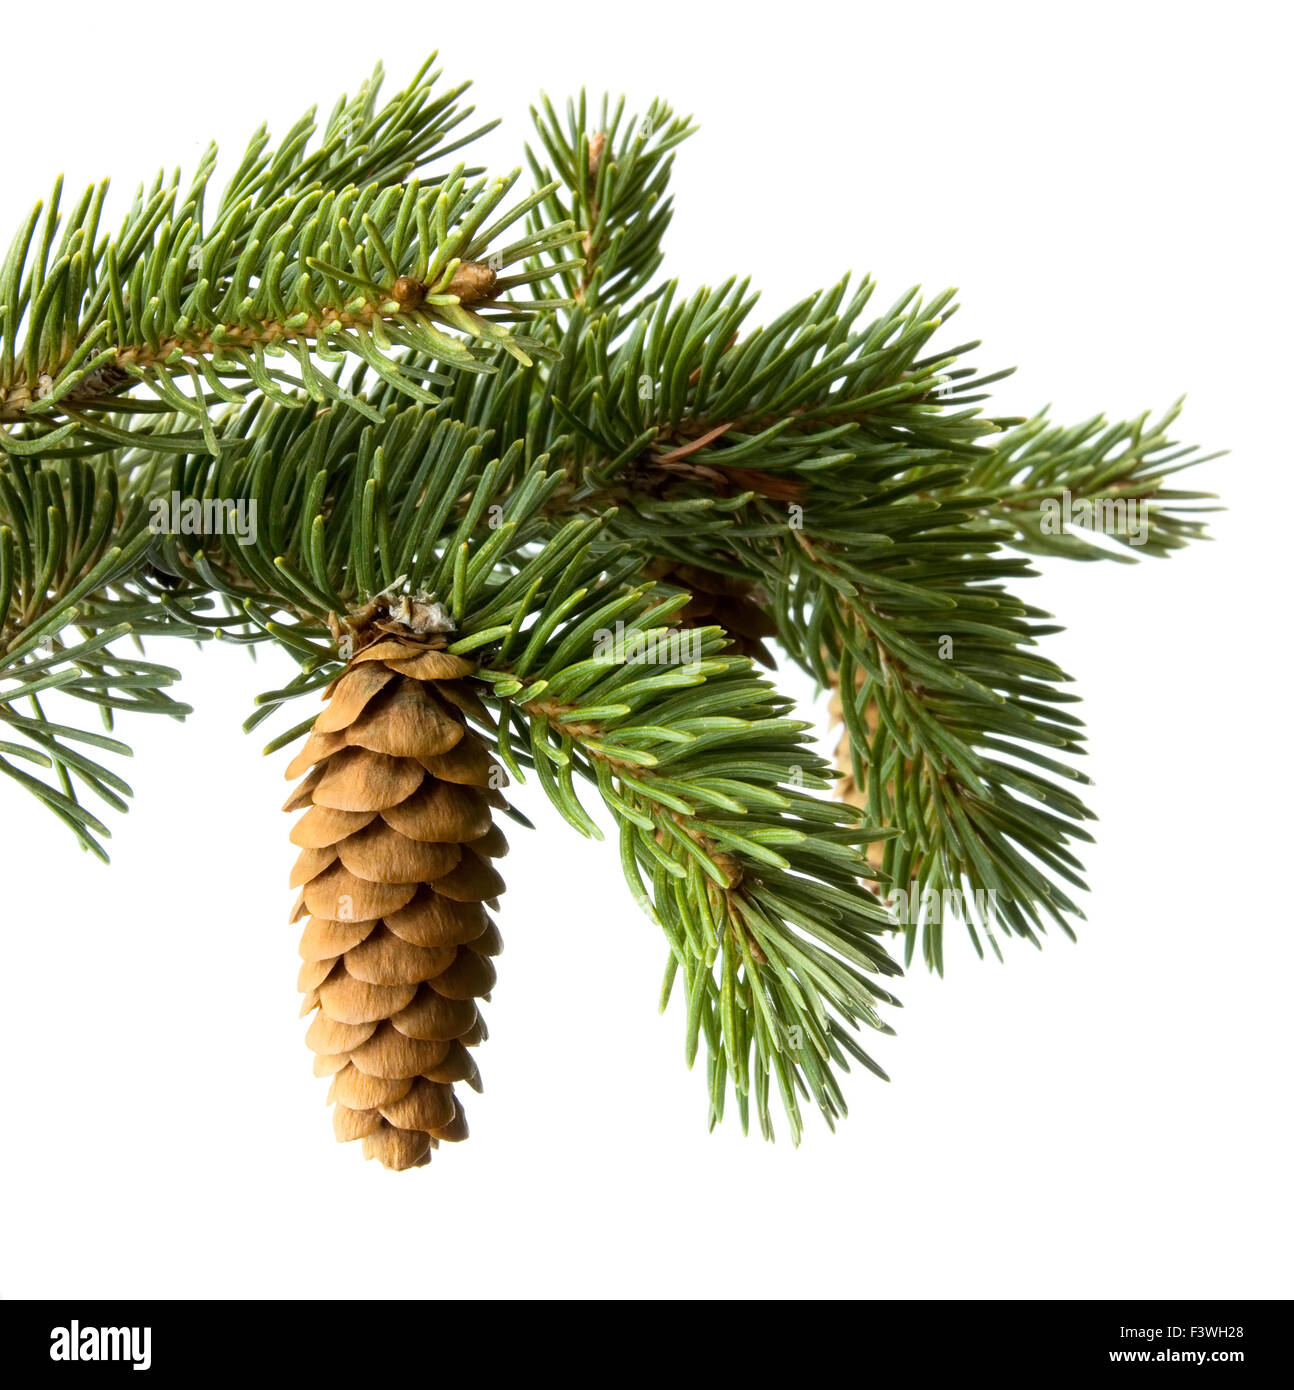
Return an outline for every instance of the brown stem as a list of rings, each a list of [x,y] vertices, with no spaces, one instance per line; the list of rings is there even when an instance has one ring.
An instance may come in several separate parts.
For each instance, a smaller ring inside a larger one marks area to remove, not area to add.
[[[166,366],[177,356],[191,358],[212,356],[223,348],[246,348],[315,340],[393,317],[382,312],[381,304],[393,300],[404,314],[415,312],[422,304],[430,287],[411,277],[399,277],[384,298],[354,311],[328,309],[290,327],[275,319],[253,325],[229,324],[198,334],[172,334],[159,339],[157,346],[138,344],[118,348],[113,359],[93,372],[64,399],[68,405],[86,404],[114,394],[133,378],[127,367],[146,369]],[[443,292],[457,297],[461,306],[472,307],[492,300],[498,276],[485,262],[462,262]],[[21,377],[0,390],[0,422],[9,423],[24,419],[33,400],[40,400],[53,389],[54,376],[43,372],[34,385]]]

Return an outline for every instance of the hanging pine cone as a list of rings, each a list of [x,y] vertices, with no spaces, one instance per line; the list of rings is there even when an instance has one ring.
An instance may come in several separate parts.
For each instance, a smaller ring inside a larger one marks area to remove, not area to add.
[[[340,1141],[362,1139],[364,1154],[395,1170],[421,1166],[439,1142],[466,1139],[467,1121],[452,1084],[463,1080],[479,1091],[479,1073],[468,1049],[487,1037],[476,1001],[488,997],[496,975],[490,958],[502,949],[498,930],[486,911],[505,885],[490,862],[508,849],[489,808],[506,805],[498,789],[506,780],[463,716],[489,721],[469,682],[472,663],[444,651],[444,636],[390,635],[390,626],[356,651],[344,674],[325,691],[328,704],[286,775],[310,772],[283,809],[309,808],[290,834],[301,852],[290,883],[303,889],[292,921],[309,915],[300,947],[303,1015],[318,1010],[306,1035],[319,1076],[331,1076],[334,1132]]]

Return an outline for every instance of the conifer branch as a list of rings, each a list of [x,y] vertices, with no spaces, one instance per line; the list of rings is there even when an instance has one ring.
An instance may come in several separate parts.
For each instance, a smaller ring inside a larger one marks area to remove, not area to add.
[[[588,100],[584,94],[567,103],[565,123],[546,96],[530,111],[541,150],[527,146],[526,154],[536,185],[548,189],[544,204],[536,213],[531,227],[538,232],[543,219],[555,223],[570,222],[582,229],[580,266],[564,267],[552,262],[546,267],[579,312],[623,308],[647,287],[663,260],[661,244],[672,219],[672,201],[666,194],[674,149],[696,130],[689,118],[677,117],[667,103],[654,101],[643,115],[626,118],[624,98],[602,97],[596,121],[591,121]]]
[[[730,1103],[771,1137],[774,1088],[799,1139],[806,1101],[832,1122],[846,1110],[837,1075],[855,1061],[883,1075],[854,1036],[864,1026],[887,1033],[888,934],[941,970],[945,919],[894,911],[867,887],[953,894],[980,950],[996,928],[1036,942],[1048,919],[1069,932],[1089,814],[1078,794],[1083,736],[1066,676],[1039,648],[1055,626],[1018,588],[1035,577],[1027,556],[1163,555],[1202,535],[1203,494],[1169,485],[1203,456],[1167,438],[1176,416],[1068,427],[983,413],[988,388],[1006,374],[966,364],[977,344],[937,345],[955,296],[908,293],[876,315],[873,282],[841,280],[758,327],[750,284],[736,279],[685,297],[660,271],[673,152],[693,127],[658,101],[641,122],[608,100],[536,110],[535,191],[509,204],[518,176],[421,167],[467,144],[457,90],[437,96],[425,67],[406,91],[379,108],[376,77],[317,129],[309,113],[274,150],[259,131],[212,217],[203,211],[214,151],[183,193],[177,176],[141,190],[116,237],[100,235],[106,184],[60,214],[60,191],[21,228],[0,277],[0,772],[36,796],[98,855],[108,828],[82,795],[121,811],[130,788],[97,758],[130,752],[122,740],[52,719],[54,700],[182,717],[173,670],[143,657],[142,639],[164,635],[280,649],[297,672],[258,700],[249,731],[355,674],[357,634],[395,633],[380,679],[465,750],[463,765],[413,768],[429,799],[470,773],[485,802],[529,824],[484,778],[486,748],[517,778],[532,778],[574,829],[600,837],[577,776],[613,819],[630,894],[663,929],[669,948],[664,1000],[682,979],[689,1064],[706,1044],[712,1123]],[[817,795],[840,784],[785,698],[752,668],[768,637],[838,700],[852,806]],[[344,825],[351,855],[378,839],[422,866],[416,886],[385,865],[384,889],[435,894],[437,862],[463,856],[480,903],[497,877],[476,863],[501,851],[461,796],[462,841],[433,837],[434,852]],[[1050,504],[1059,501],[1138,514],[1109,544],[1047,525]],[[331,843],[304,846],[303,882],[338,876]],[[246,535],[174,520],[224,510],[258,519]],[[382,928],[365,951],[431,967]],[[331,978],[334,956],[307,961],[307,998]],[[375,1124],[356,1077],[345,1124]],[[414,1101],[431,1107],[441,1080],[419,1070]],[[343,776],[353,757],[335,738],[320,755]],[[387,1132],[394,1167],[425,1158]],[[463,1137],[446,1112],[416,1133]],[[272,736],[270,751],[298,738],[313,717]],[[332,736],[363,725],[341,704]],[[393,739],[403,718],[393,697],[383,727]],[[377,751],[392,777],[405,755]],[[406,1006],[388,998],[384,1030]]]
[[[300,385],[311,399],[358,400],[337,390],[311,360],[356,356],[393,387],[426,404],[435,400],[425,387],[446,380],[442,373],[412,371],[396,362],[397,349],[420,352],[451,368],[486,372],[480,348],[495,345],[525,361],[543,346],[508,331],[504,320],[531,317],[544,306],[504,298],[535,275],[506,269],[576,240],[574,227],[546,225],[501,246],[502,234],[545,200],[547,189],[499,212],[518,176],[476,180],[462,167],[424,184],[405,177],[461,119],[450,98],[430,102],[430,78],[374,114],[372,87],[334,113],[319,149],[301,157],[315,126],[308,115],[271,156],[263,130],[255,137],[210,226],[204,226],[204,192],[216,166],[212,148],[183,197],[177,176],[140,191],[116,238],[98,235],[108,185],[88,190],[64,219],[60,211],[61,185],[21,228],[0,271],[0,451],[21,456],[117,442],[98,422],[105,411],[177,415],[195,425],[205,448],[215,448],[214,410],[250,387],[290,405],[284,386]],[[153,432],[173,448],[191,448],[191,436]],[[344,182],[352,174],[371,177],[391,173],[401,182]],[[416,297],[396,292],[397,284],[420,287]],[[140,385],[152,398],[124,394]]]
[[[1153,424],[1149,412],[1131,421],[1108,423],[1102,415],[1068,428],[1050,424],[1042,414],[1008,431],[973,469],[957,493],[960,504],[974,510],[974,521],[1009,545],[1026,553],[1081,559],[1113,559],[1129,563],[1141,555],[1162,557],[1192,541],[1207,538],[1204,523],[1196,517],[1219,509],[1205,504],[1216,499],[1214,494],[1165,486],[1177,473],[1224,456],[1222,451],[1206,455],[1172,441],[1167,434],[1181,412],[1180,400]]]

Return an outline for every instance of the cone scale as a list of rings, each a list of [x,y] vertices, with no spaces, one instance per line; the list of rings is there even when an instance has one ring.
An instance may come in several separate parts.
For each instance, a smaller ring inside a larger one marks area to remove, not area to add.
[[[492,862],[508,848],[490,813],[506,804],[498,788],[507,781],[464,715],[489,722],[469,681],[472,663],[444,651],[445,638],[379,632],[356,650],[344,673],[325,691],[326,706],[286,775],[307,774],[283,809],[304,811],[290,835],[300,852],[290,883],[302,890],[292,921],[306,919],[300,947],[303,1015],[314,1014],[305,1039],[315,1054],[315,1075],[329,1077],[334,1131],[339,1141],[360,1140],[365,1155],[397,1170],[424,1165],[440,1142],[462,1141],[469,1133],[457,1083],[481,1089],[471,1049],[487,1037],[477,1000],[489,997],[501,937],[487,910],[505,887]]]

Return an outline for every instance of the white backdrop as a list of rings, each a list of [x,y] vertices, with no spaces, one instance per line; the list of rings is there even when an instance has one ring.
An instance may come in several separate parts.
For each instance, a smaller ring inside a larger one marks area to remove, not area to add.
[[[1049,652],[1078,679],[1090,725],[1097,833],[1080,944],[1012,945],[1006,966],[979,962],[955,934],[947,980],[905,979],[898,1037],[874,1045],[894,1083],[850,1077],[851,1117],[834,1138],[813,1119],[801,1150],[705,1130],[704,1076],[683,1070],[681,1017],[655,1015],[664,941],[627,898],[613,846],[582,843],[527,787],[518,796],[541,832],[512,834],[502,958],[469,1141],[412,1174],[388,1174],[335,1141],[298,1021],[283,766],[238,730],[256,691],[278,684],[285,666],[230,651],[173,652],[197,711],[186,726],[134,721],[136,810],[116,820],[110,871],[78,853],[64,829],[9,784],[0,786],[4,883],[4,1231],[0,1293],[50,1296],[1290,1296],[1290,1223],[1287,592],[1290,445],[1288,20],[1275,5],[797,5],[756,11],[664,3],[553,9],[501,0],[468,12],[373,0],[360,7],[259,2],[104,24],[102,6],[61,5],[56,65],[6,61],[2,238],[63,169],[72,189],[111,172],[121,196],[160,165],[191,164],[213,134],[230,160],[262,117],[279,133],[313,99],[326,107],[382,56],[394,89],[437,44],[449,78],[476,77],[480,111],[506,120],[483,148],[496,169],[517,164],[535,91],[624,90],[640,104],[661,93],[703,125],[678,156],[669,268],[688,287],[748,271],[764,289],[766,317],[848,268],[875,273],[884,305],[911,284],[962,287],[955,338],[983,337],[985,367],[1019,363],[998,408],[1025,413],[1050,400],[1059,420],[1164,407],[1186,390],[1185,438],[1234,452],[1199,475],[1227,501],[1212,543],[1139,567],[1049,565],[1033,599],[1069,624]]]

